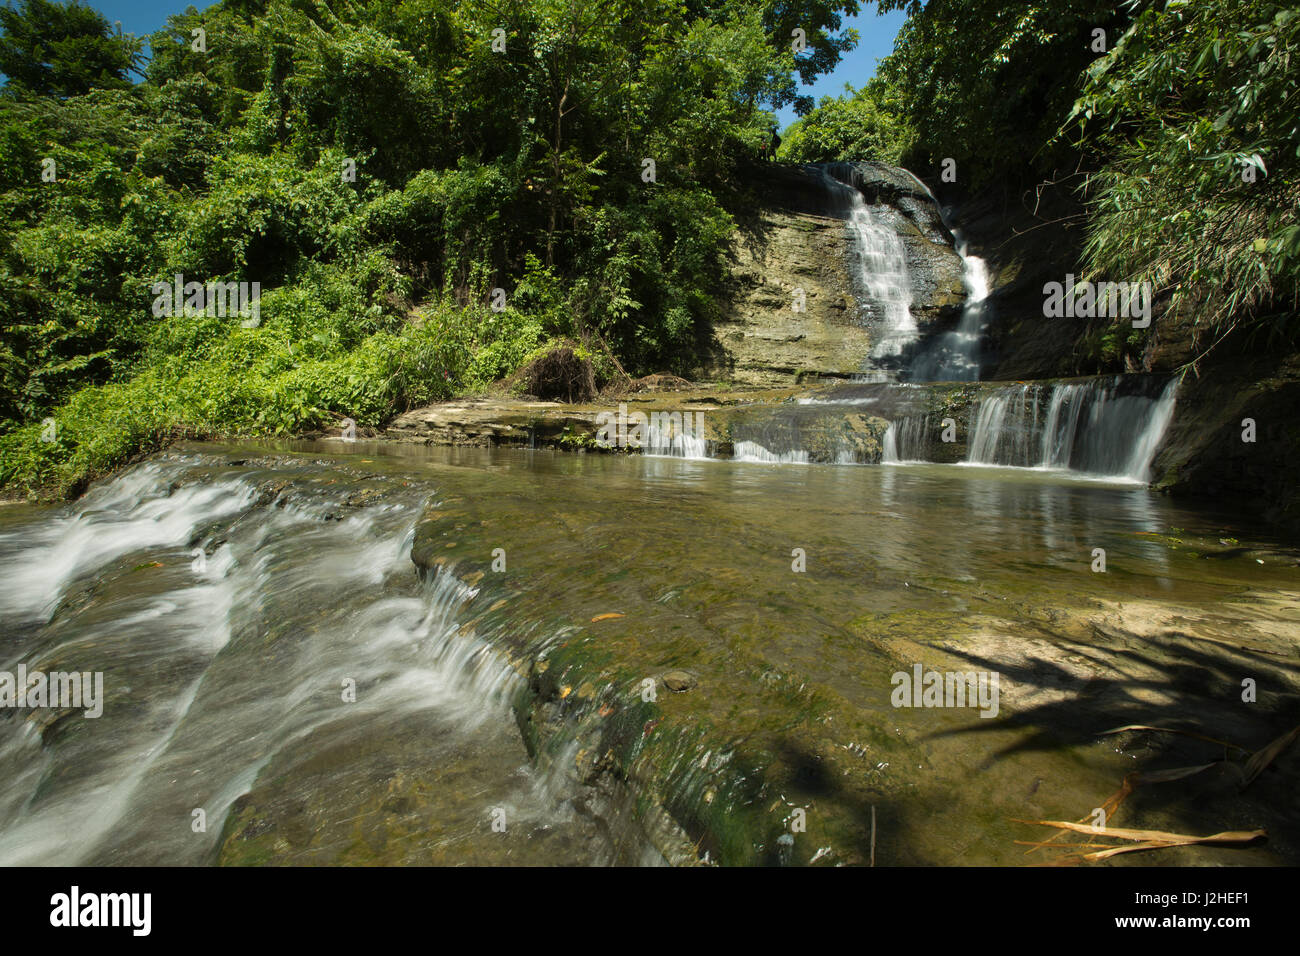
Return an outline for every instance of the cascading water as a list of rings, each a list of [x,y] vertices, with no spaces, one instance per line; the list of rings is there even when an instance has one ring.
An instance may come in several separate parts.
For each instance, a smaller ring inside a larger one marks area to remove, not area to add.
[[[959,231],[953,230],[957,252],[963,264],[963,283],[967,294],[961,318],[955,328],[932,339],[911,362],[903,378],[913,382],[962,381],[979,381],[981,368],[981,346],[989,321],[989,279],[987,265],[983,259],[969,254],[969,244]]]
[[[979,770],[989,755],[965,733],[980,718],[943,708],[914,708],[905,735],[888,700],[899,647],[943,632],[964,634],[955,670],[976,658],[1021,667],[1026,646],[1053,667],[1074,651],[1043,641],[1042,608],[1082,635],[1100,665],[1122,669],[1132,658],[1130,627],[1085,627],[1135,605],[1126,621],[1175,621],[1173,641],[1145,641],[1143,681],[1176,672],[1190,640],[1209,647],[1230,628],[1255,661],[1286,660],[1296,627],[1258,609],[1293,606],[1289,559],[1233,542],[1207,575],[1202,546],[1245,531],[1133,486],[1102,488],[964,468],[701,467],[681,460],[621,455],[550,455],[518,450],[300,443],[170,450],[94,488],[80,503],[56,510],[15,504],[0,510],[0,668],[102,671],[105,708],[93,719],[72,708],[0,706],[0,861],[15,864],[554,864],[639,861],[649,835],[658,861],[781,862],[771,850],[793,807],[817,804],[826,820],[845,822],[834,841],[795,844],[806,862],[828,844],[842,863],[869,861],[873,845],[886,863],[950,862],[953,845],[1024,806],[1023,790]],[[818,395],[859,402],[844,428],[818,418],[834,405],[786,403],[776,427],[759,409],[736,409],[745,435],[783,453],[798,443],[832,461],[838,438],[884,430],[874,410],[943,427],[935,389],[860,385]],[[1083,761],[1073,745],[1044,752],[1036,723],[1008,721],[996,746],[1022,744],[1021,778],[1048,777],[1090,800],[1132,770],[1131,755],[1097,748]],[[809,716],[827,699],[836,703],[823,763],[857,789],[827,788],[778,755],[806,741]],[[895,825],[919,837],[902,850],[861,830],[862,809],[881,785],[910,795],[893,809]],[[1039,431],[1067,430],[1089,382],[1042,389]],[[1215,715],[1215,695],[1194,683],[1157,707]],[[1126,382],[1104,395],[1103,422],[1130,396],[1159,400],[1161,382]],[[1023,848],[1008,840],[976,841],[979,864],[1023,863]],[[1098,542],[1122,575],[1076,573]],[[1097,709],[1071,723],[1084,742],[1097,731]],[[1223,824],[1217,807],[1187,824],[1194,833]],[[65,571],[45,578],[15,573],[30,562]],[[1100,396],[1078,409],[1075,448]],[[664,679],[658,703],[642,698],[645,677]],[[1266,719],[1242,739],[1273,739]],[[1169,548],[1169,528],[1197,546]],[[688,687],[668,697],[670,668]],[[1112,719],[1150,722],[1138,708]],[[1231,673],[1240,655],[1210,662]],[[1293,821],[1259,817],[1280,833]],[[1235,612],[1246,589],[1261,599]],[[810,574],[790,577],[806,552]],[[498,547],[510,566],[489,569]],[[1285,685],[1282,664],[1264,676]]]
[[[972,416],[972,425],[968,446],[968,462],[981,464],[1032,467],[1039,464],[1035,453],[1041,444],[1039,422],[1044,388],[1036,385],[1019,385],[1003,388],[995,395],[980,402]]]
[[[777,453],[771,451],[759,443],[748,441],[740,441],[735,444],[733,459],[742,462],[774,464],[806,464],[810,462],[810,456],[808,450],[794,449]]]
[[[1065,470],[1142,482],[1149,480],[1150,466],[1174,411],[1177,381],[1169,381],[1157,395],[1122,390],[1119,377],[1048,386],[1028,385],[1009,386],[981,402],[973,416],[967,463]]]
[[[643,453],[650,456],[681,458],[693,460],[706,460],[710,458],[710,449],[708,440],[696,433],[694,429],[684,427],[678,424],[661,427],[653,421],[645,427],[646,439]]]
[[[62,706],[30,710],[25,718],[0,709],[0,864],[193,864],[213,861],[236,800],[260,792],[260,808],[274,815],[280,793],[291,806],[316,800],[322,827],[337,816],[337,850],[327,840],[293,849],[297,862],[346,862],[357,833],[385,826],[375,798],[392,789],[388,774],[363,769],[380,748],[395,756],[439,803],[420,824],[426,836],[395,849],[390,862],[429,862],[431,853],[450,852],[454,860],[503,851],[506,844],[479,836],[491,807],[506,807],[523,840],[510,851],[529,855],[531,829],[579,829],[599,844],[594,821],[573,825],[565,796],[531,770],[509,712],[509,698],[521,681],[506,659],[466,625],[459,609],[477,593],[446,572],[418,582],[410,558],[413,527],[430,489],[377,477],[358,480],[312,466],[233,467],[219,458],[149,461],[91,491],[77,505],[28,525],[7,523],[0,535],[0,630],[6,637],[0,672],[97,672],[103,689],[98,714]],[[463,794],[455,774],[473,774],[476,790]],[[196,807],[205,813],[206,830],[190,829]],[[550,844],[536,862],[558,862]],[[571,859],[589,863],[592,844]],[[324,790],[317,785],[323,771],[334,782]]]
[[[903,245],[896,231],[888,225],[876,222],[857,187],[837,179],[827,167],[821,167],[821,173],[840,217],[846,220],[852,244],[854,259],[852,270],[853,279],[871,317],[876,321],[877,340],[871,354],[874,360],[897,359],[918,336],[918,327],[911,313],[912,289]]]
[[[882,463],[889,464],[923,461],[925,452],[931,431],[931,420],[929,416],[908,416],[891,422],[885,434],[882,444]]]

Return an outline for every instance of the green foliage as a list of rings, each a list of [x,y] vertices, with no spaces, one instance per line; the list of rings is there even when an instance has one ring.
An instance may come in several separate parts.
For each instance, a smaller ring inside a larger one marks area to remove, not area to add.
[[[698,320],[712,318],[725,269],[721,253],[734,227],[732,218],[705,189],[655,190],[628,205],[605,205],[581,222],[586,249],[574,287],[575,317],[579,334],[595,330],[630,367],[651,372],[659,365],[688,367],[706,325]]]
[[[0,72],[6,75],[10,89],[30,94],[72,96],[84,94],[95,88],[122,88],[128,86],[127,72],[134,68],[140,56],[141,45],[132,37],[113,34],[106,19],[98,12],[74,0],[66,4],[43,0],[20,0],[17,6],[0,7]]]
[[[848,87],[843,97],[823,97],[816,109],[790,126],[783,137],[779,155],[782,159],[799,162],[870,161],[898,164],[909,145],[908,131],[897,111],[897,104],[888,101],[891,91],[883,82],[874,81],[857,92]]]
[[[800,79],[809,84],[819,75],[834,69],[843,54],[855,47],[858,37],[856,31],[851,29],[841,30],[842,14],[857,15],[862,5],[858,2],[836,2],[832,0],[769,0],[761,6],[763,27],[774,43],[789,48],[794,29],[804,29],[808,48],[797,57],[796,66]]]
[[[1300,12],[1290,5],[1259,0],[1218,0],[1205,4],[1161,3],[1144,10],[1114,50],[1088,70],[1087,83],[1067,126],[1082,129],[1086,143],[1106,152],[1110,160],[1090,181],[1093,202],[1086,253],[1089,270],[1100,277],[1149,281],[1172,296],[1171,306],[1218,330],[1263,319],[1275,308],[1294,312],[1300,287],[1300,229],[1294,217],[1300,194],[1300,99]]]
[[[226,0],[200,13],[192,7],[152,36],[144,83],[127,83],[141,44],[110,33],[101,16],[82,6],[28,0],[0,13],[0,66],[9,76],[0,111],[0,484],[29,492],[65,493],[141,451],[181,436],[285,434],[347,416],[372,426],[412,405],[507,379],[548,342],[570,341],[603,379],[622,363],[634,371],[689,370],[714,313],[733,222],[724,201],[735,193],[739,157],[753,155],[774,106],[797,101],[797,83],[831,67],[856,38],[840,23],[859,3],[824,0],[528,0],[503,6],[490,0]],[[247,329],[235,315],[154,315],[155,286],[179,274],[187,281],[259,283],[261,324]],[[807,31],[809,50],[795,57],[788,36],[794,24]],[[508,294],[504,312],[486,307],[495,288]],[[191,29],[205,30],[206,51],[193,49]],[[658,167],[654,183],[641,179],[647,157]],[[505,50],[491,46],[496,28],[505,29]]]
[[[1101,54],[1093,51],[1093,30],[1102,30],[1113,44],[1131,21],[1128,12],[1102,0],[1042,0],[1013,4],[993,0],[879,0],[880,10],[907,9],[909,13],[891,55],[880,64],[878,75],[898,100],[900,117],[916,140],[905,161],[922,176],[936,170],[945,158],[956,159],[959,183],[974,187],[1046,174],[1075,160],[1074,154],[1052,137],[1080,90],[1080,73]]]
[[[1291,4],[1261,0],[1129,0],[1117,7],[1088,0],[1056,0],[1010,5],[988,0],[881,0],[880,8],[909,10],[893,54],[881,64],[879,81],[903,126],[903,160],[924,173],[951,156],[964,188],[1074,178],[1088,204],[1084,272],[1097,281],[1150,282],[1177,314],[1222,333],[1241,326],[1271,331],[1277,341],[1295,335],[1300,285],[1300,228],[1294,221],[1300,194],[1300,12]],[[847,125],[848,102],[836,101],[804,121],[788,155],[828,158],[840,144],[834,133]],[[1112,336],[1094,343],[1103,359],[1112,360],[1133,344]]]

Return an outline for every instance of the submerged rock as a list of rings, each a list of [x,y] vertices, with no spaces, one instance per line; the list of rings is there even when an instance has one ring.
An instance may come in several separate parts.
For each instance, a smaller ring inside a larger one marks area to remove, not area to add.
[[[695,676],[684,671],[677,670],[669,672],[663,675],[662,680],[668,689],[676,693],[684,692],[695,688],[698,684],[698,680]]]

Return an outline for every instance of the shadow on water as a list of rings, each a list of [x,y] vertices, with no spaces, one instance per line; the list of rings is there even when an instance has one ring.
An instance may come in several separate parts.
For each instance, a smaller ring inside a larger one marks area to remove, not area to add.
[[[1003,684],[1018,688],[1027,702],[1000,721],[974,721],[932,732],[931,738],[978,736],[1019,728],[1024,732],[986,756],[983,770],[1023,753],[1106,746],[1129,761],[1113,779],[1117,791],[1127,775],[1159,774],[1200,767],[1205,769],[1164,783],[1129,777],[1135,788],[1109,823],[1197,834],[1262,827],[1269,832],[1269,848],[1279,859],[1295,860],[1299,852],[1300,814],[1293,797],[1300,783],[1294,754],[1283,751],[1256,779],[1247,781],[1248,758],[1300,725],[1300,668],[1277,652],[1224,646],[1177,631],[1148,635],[1095,628],[1096,647],[1058,636],[1054,642],[1096,669],[1082,680],[1077,669],[1062,667],[1060,655],[1037,655],[1030,651],[1018,662],[952,649],[950,653],[975,669],[999,672]],[[1257,681],[1258,699],[1243,700],[1243,677]],[[1233,850],[1209,850],[1209,858],[1234,863]],[[1175,733],[1141,730],[1106,733],[1124,727],[1151,727]],[[1163,859],[1157,854],[1150,862],[1191,862],[1194,858]],[[1080,804],[1077,820],[1088,815],[1089,808]],[[1095,793],[1099,807],[1107,794]]]
[[[1209,762],[1212,745],[1166,734],[1097,735],[1121,724],[1177,725],[1256,749],[1296,721],[1295,554],[1220,516],[1180,509],[1140,489],[994,469],[791,465],[369,445],[273,444],[181,448],[114,479],[73,510],[35,513],[0,526],[0,558],[31,586],[4,590],[8,665],[69,663],[106,671],[112,707],[102,721],[9,719],[0,730],[2,849],[7,858],[156,862],[605,862],[645,858],[588,811],[601,724],[555,752],[559,777],[530,763],[507,709],[533,662],[564,649],[536,706],[563,730],[579,712],[624,715],[634,767],[715,861],[868,863],[873,851],[878,864],[1022,864],[1023,819],[1078,819],[1114,792],[1127,772]],[[1123,822],[1203,833],[1266,822],[1273,837],[1265,849],[1162,851],[1147,862],[1296,861],[1295,821],[1279,793],[1294,782],[1286,754],[1238,798],[1225,774],[1141,788],[1125,803]],[[915,666],[996,671],[1005,683],[1000,716],[891,706],[891,675]],[[652,718],[630,706],[642,681],[685,670],[697,684],[659,698]],[[98,787],[104,822],[79,852],[60,835]],[[449,570],[421,593],[413,580],[412,549]],[[485,821],[498,804],[520,823],[509,840],[495,839]],[[212,809],[207,837],[195,840],[185,822],[193,806]],[[339,705],[339,676],[356,676],[360,704]],[[1242,676],[1258,677],[1260,704],[1238,705]],[[1106,547],[1110,573],[1090,573],[1091,548]],[[189,569],[195,547],[207,557],[206,579]],[[807,813],[807,832],[790,832],[794,809]],[[41,551],[40,576],[23,563]]]

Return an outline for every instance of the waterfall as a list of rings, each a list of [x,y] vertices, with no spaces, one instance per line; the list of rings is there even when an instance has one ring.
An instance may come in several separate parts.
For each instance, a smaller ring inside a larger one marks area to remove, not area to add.
[[[741,462],[779,464],[806,464],[810,462],[810,455],[807,450],[793,449],[784,452],[774,453],[762,445],[751,441],[737,441],[734,448],[734,460]]]
[[[969,244],[958,230],[953,230],[957,252],[963,264],[963,282],[967,296],[957,327],[934,338],[912,361],[906,375],[907,380],[918,382],[947,381],[977,381],[980,377],[981,342],[989,321],[989,279],[987,265],[983,259],[969,254]]]
[[[1146,482],[1150,480],[1151,465],[1160,447],[1173,416],[1176,398],[1176,380],[1171,380],[1166,386],[1159,400],[1150,411],[1148,418],[1137,440],[1132,446],[1129,459],[1124,472],[1139,481]]]
[[[882,441],[882,463],[889,464],[923,461],[931,424],[929,416],[908,416],[891,422]]]
[[[1134,391],[1119,377],[1067,384],[1007,386],[980,403],[972,421],[967,462],[973,464],[1068,470],[1090,475],[1123,478],[1139,482],[1149,481],[1150,465],[1173,415],[1177,380],[1168,382],[1157,396]]]
[[[854,185],[839,180],[824,167],[821,171],[839,215],[846,220],[854,254],[853,279],[873,318],[878,320],[876,342],[871,354],[872,359],[886,359],[901,356],[906,346],[918,339],[918,327],[911,313],[912,289],[903,245],[896,231],[888,225],[876,222],[860,192]]]
[[[695,460],[706,460],[710,458],[708,440],[695,433],[695,429],[670,424],[666,428],[653,421],[646,428],[646,437],[643,454],[658,457],[671,457]]]
[[[1037,385],[1018,385],[1000,389],[995,395],[980,402],[972,418],[973,423],[968,446],[968,459],[971,463],[1031,467],[1041,465],[1034,449],[1041,446],[1039,423],[1042,387]]]
[[[407,721],[438,727],[420,758],[450,763],[466,750],[497,753],[502,776],[481,778],[527,813],[561,827],[564,813],[524,789],[534,774],[519,775],[509,702],[521,681],[507,658],[486,637],[488,625],[467,629],[464,605],[478,592],[442,570],[417,583],[411,573],[410,540],[430,487],[349,479],[306,462],[265,469],[213,457],[171,457],[144,463],[91,489],[80,502],[0,533],[0,631],[23,638],[5,648],[2,669],[44,672],[67,668],[102,674],[102,715],[5,716],[0,745],[0,862],[6,865],[200,864],[211,861],[231,808],[276,760],[300,758],[309,740],[324,753],[362,739],[408,737]],[[309,798],[317,777],[289,770],[290,793]],[[192,807],[204,807],[209,827],[199,834],[186,825]],[[363,689],[354,702],[339,704],[342,676]],[[555,860],[549,843],[535,858]]]

